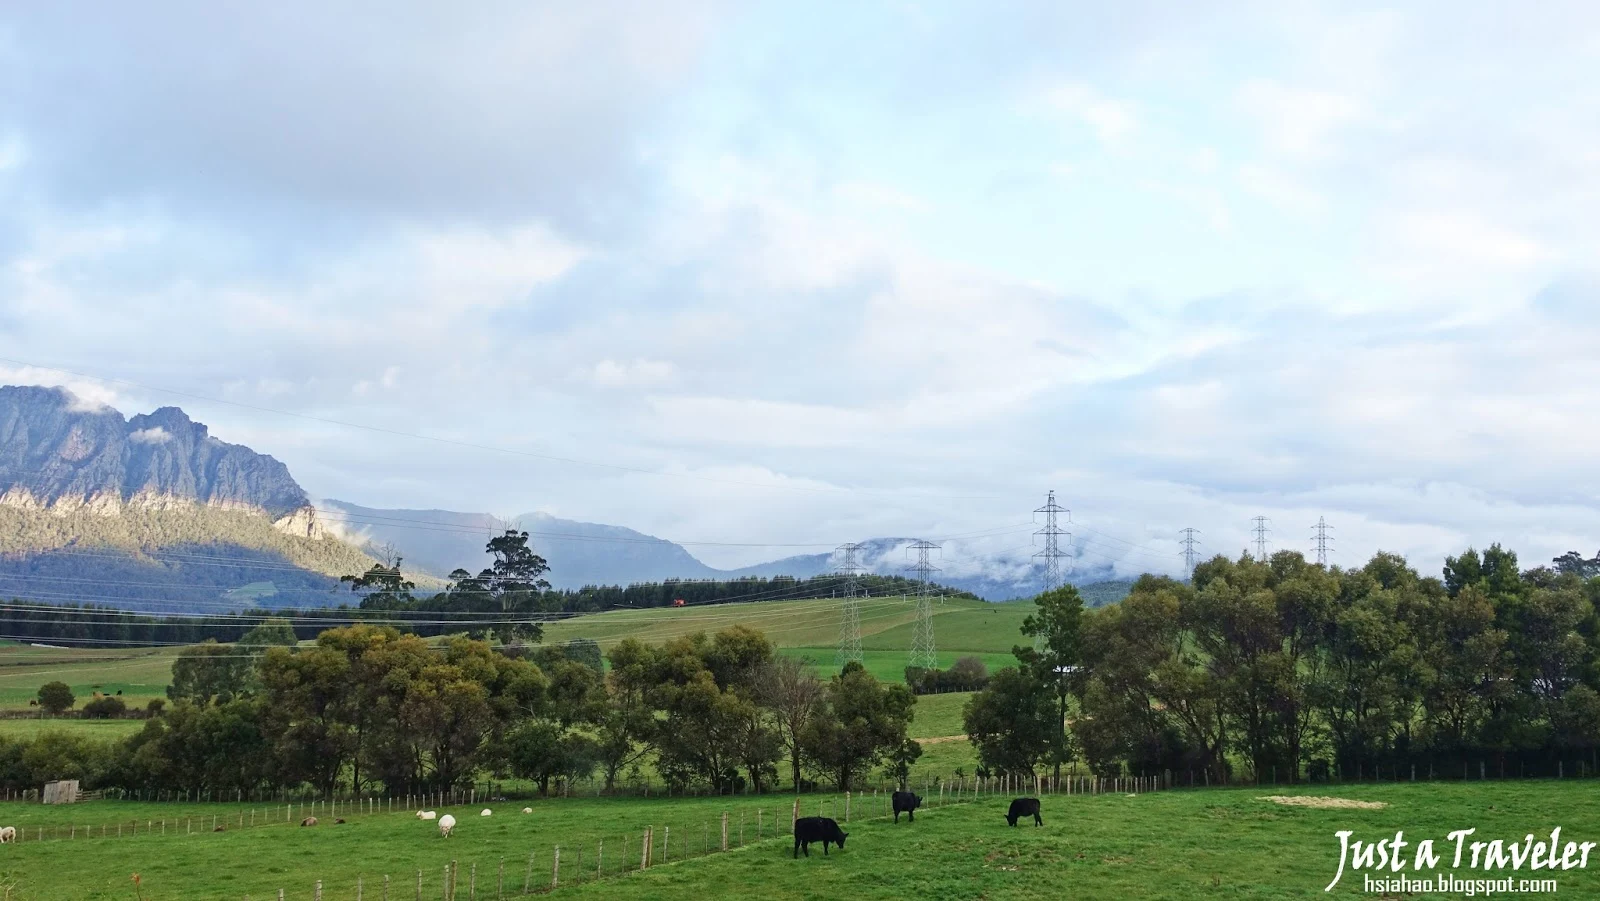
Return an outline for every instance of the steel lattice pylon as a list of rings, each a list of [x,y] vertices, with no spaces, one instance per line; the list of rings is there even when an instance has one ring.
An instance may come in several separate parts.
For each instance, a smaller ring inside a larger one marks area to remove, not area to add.
[[[1062,582],[1061,560],[1068,556],[1060,548],[1060,539],[1064,534],[1070,546],[1071,533],[1058,526],[1058,515],[1066,512],[1070,517],[1070,511],[1057,504],[1053,490],[1048,492],[1046,505],[1034,511],[1035,515],[1045,513],[1045,526],[1033,534],[1044,537],[1044,549],[1033,556],[1044,559],[1044,591],[1051,591],[1061,586]],[[1034,650],[1038,651],[1043,649],[1043,635],[1035,634],[1034,639]]]
[[[847,543],[836,549],[840,555],[839,572],[845,577],[842,592],[839,647],[836,656],[836,664],[840,668],[850,662],[861,662],[863,658],[860,633],[860,605],[859,601],[860,589],[857,579],[861,569],[857,559],[861,546],[856,543]]]
[[[933,599],[929,585],[929,576],[939,569],[931,565],[928,552],[941,548],[939,544],[923,540],[912,544],[909,548],[918,551],[918,561],[912,569],[915,573],[918,584],[916,600],[916,615],[909,661],[909,666],[936,669],[938,665],[933,623],[932,605]]]

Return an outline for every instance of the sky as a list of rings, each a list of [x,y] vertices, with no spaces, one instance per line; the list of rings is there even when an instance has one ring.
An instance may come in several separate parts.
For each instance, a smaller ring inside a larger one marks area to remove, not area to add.
[[[1446,554],[1502,541],[1530,564],[1600,546],[1600,316],[1600,10],[1589,3],[971,3],[595,3],[12,4],[0,18],[0,383],[59,384],[130,414],[178,404],[220,437],[281,458],[311,495],[375,506],[557,515],[693,542],[706,563],[731,566],[867,538],[996,532],[992,549],[1023,553],[1048,489],[1070,510],[1076,565],[1180,573],[1178,529],[1198,528],[1201,553],[1241,553],[1256,515],[1271,519],[1270,546],[1307,551],[1319,516],[1333,526],[1333,563],[1357,566],[1381,548],[1436,574]]]

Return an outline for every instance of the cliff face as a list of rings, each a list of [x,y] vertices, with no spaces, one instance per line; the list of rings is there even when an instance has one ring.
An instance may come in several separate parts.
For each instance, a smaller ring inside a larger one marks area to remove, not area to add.
[[[166,407],[127,419],[116,410],[88,408],[63,389],[7,386],[0,389],[0,504],[68,510],[85,508],[112,515],[128,504],[153,509],[194,504],[259,512],[301,536],[321,537],[309,499],[281,462],[240,445],[228,444],[210,436],[207,427],[190,419],[180,408]]]

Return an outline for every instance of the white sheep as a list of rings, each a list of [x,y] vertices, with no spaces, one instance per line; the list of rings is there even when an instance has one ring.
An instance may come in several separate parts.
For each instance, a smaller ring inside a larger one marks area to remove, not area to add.
[[[452,815],[446,814],[438,819],[438,826],[441,837],[449,837],[451,834],[456,822]]]
[[[436,819],[437,815],[436,811],[418,811],[416,815],[419,820],[432,820]]]
[[[481,811],[480,816],[487,817],[492,815],[492,810],[486,808]]]
[[[531,807],[525,807],[522,812],[525,814],[531,814],[532,810]]]
[[[15,827],[10,826],[0,827],[0,843],[11,843],[15,842],[17,835],[17,831]]]

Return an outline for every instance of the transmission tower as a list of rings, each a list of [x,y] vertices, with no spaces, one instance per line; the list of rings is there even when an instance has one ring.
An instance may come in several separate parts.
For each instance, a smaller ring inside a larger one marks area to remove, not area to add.
[[[1045,514],[1044,527],[1033,534],[1044,538],[1044,549],[1033,556],[1037,559],[1042,558],[1044,567],[1044,591],[1050,591],[1060,587],[1063,580],[1061,560],[1067,556],[1060,548],[1060,538],[1065,535],[1069,546],[1072,539],[1071,533],[1058,526],[1058,515],[1064,513],[1070,518],[1070,511],[1057,504],[1053,489],[1047,493],[1047,504],[1034,511],[1036,522],[1038,514]],[[1043,634],[1035,634],[1034,645],[1036,651],[1042,649]]]
[[[1252,531],[1255,536],[1256,559],[1263,562],[1267,561],[1267,536],[1270,531],[1269,526],[1270,520],[1264,516],[1253,517],[1254,526]]]
[[[852,661],[859,662],[863,661],[859,620],[859,597],[861,593],[858,578],[862,568],[858,562],[857,556],[862,546],[857,543],[846,543],[837,549],[840,561],[838,571],[843,577],[839,646],[835,661],[839,668]]]
[[[916,616],[909,662],[910,666],[937,669],[937,658],[932,617],[932,596],[929,583],[931,574],[939,570],[930,563],[929,552],[940,548],[939,544],[923,540],[911,544],[910,549],[917,551],[917,562],[911,569],[915,573],[917,584]]]
[[[1313,526],[1315,547],[1318,565],[1326,566],[1328,561],[1329,545],[1334,539],[1327,533],[1333,528],[1326,523],[1324,518],[1320,516],[1317,524]]]
[[[1183,536],[1182,543],[1184,547],[1183,553],[1187,572],[1192,574],[1196,564],[1198,553],[1196,549],[1197,541],[1194,536],[1200,532],[1192,527],[1181,530]]]

